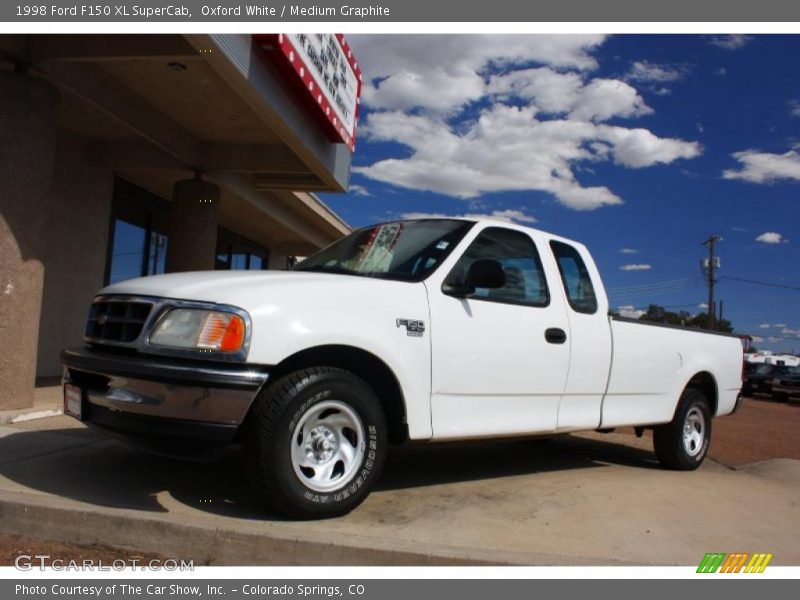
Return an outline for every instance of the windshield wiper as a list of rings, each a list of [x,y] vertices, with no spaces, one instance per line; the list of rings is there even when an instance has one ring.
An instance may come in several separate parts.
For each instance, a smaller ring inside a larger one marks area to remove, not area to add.
[[[362,275],[361,273],[339,266],[332,266],[316,265],[318,266],[298,267],[293,270],[298,271],[315,272],[339,274],[356,275]]]

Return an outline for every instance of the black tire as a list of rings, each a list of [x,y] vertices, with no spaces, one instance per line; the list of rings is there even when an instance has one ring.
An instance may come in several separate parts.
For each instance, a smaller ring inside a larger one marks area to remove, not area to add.
[[[707,455],[711,437],[711,429],[712,417],[710,405],[708,400],[702,391],[692,388],[687,388],[682,395],[672,422],[655,427],[653,436],[655,453],[662,467],[674,470],[694,470],[700,466]],[[684,428],[688,418],[696,432],[695,437],[699,437],[698,442],[689,441],[690,450],[684,440]],[[697,429],[698,415],[702,416],[702,433]]]
[[[315,367],[294,372],[273,383],[257,398],[248,418],[243,445],[243,455],[246,474],[256,492],[267,507],[297,519],[318,519],[339,516],[350,512],[366,498],[374,482],[379,478],[388,451],[388,433],[383,409],[373,390],[360,378],[342,369],[327,367]],[[352,462],[353,474],[340,486],[322,491],[309,486],[310,479],[300,479],[307,472],[298,473],[292,459],[293,443],[301,444],[295,434],[301,419],[314,412],[314,406],[324,402],[338,402],[344,404],[361,420],[364,435],[357,445],[351,440],[353,447],[363,447],[363,454],[358,461],[358,451]]]

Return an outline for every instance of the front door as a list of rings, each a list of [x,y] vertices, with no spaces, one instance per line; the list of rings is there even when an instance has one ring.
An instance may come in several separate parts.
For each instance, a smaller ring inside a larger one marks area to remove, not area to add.
[[[545,271],[534,239],[524,231],[491,226],[484,229],[473,240],[444,281],[462,281],[471,264],[477,259],[494,259],[504,267],[506,284],[500,289],[479,289],[470,297],[463,299],[443,294],[441,285],[429,284],[432,356],[432,423],[434,439],[491,436],[552,431],[556,429],[559,404],[567,379],[570,357],[570,338],[566,311],[560,292],[552,302],[548,280],[555,286],[558,275]],[[559,340],[558,330],[566,334],[565,339]]]

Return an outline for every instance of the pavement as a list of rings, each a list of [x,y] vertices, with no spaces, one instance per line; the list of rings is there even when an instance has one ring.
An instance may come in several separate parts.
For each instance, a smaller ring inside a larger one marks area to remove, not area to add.
[[[378,487],[361,507],[345,517],[317,522],[293,522],[261,509],[242,482],[238,450],[232,449],[219,464],[188,463],[141,454],[99,434],[66,416],[55,416],[0,426],[0,532],[65,542],[114,546],[217,565],[299,565],[586,564],[694,565],[709,551],[772,552],[774,565],[800,565],[797,525],[800,521],[800,460],[772,459],[733,468],[708,459],[697,472],[671,472],[658,469],[649,440],[622,433],[569,435],[546,441],[507,441],[409,446],[392,451]]]

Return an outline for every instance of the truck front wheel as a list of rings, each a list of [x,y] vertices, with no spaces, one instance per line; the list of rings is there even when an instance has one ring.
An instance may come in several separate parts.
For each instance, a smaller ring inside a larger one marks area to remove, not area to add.
[[[707,454],[711,436],[711,412],[709,403],[702,391],[692,388],[687,388],[682,395],[674,418],[672,422],[654,428],[654,447],[657,458],[663,467],[676,470],[694,470],[700,466]]]
[[[365,382],[350,372],[330,367],[319,367],[301,370],[285,376],[268,387],[258,398],[246,426],[244,445],[245,469],[258,494],[268,506],[291,517],[303,519],[326,518],[346,514],[362,502],[379,476],[387,454],[388,434],[382,406],[372,390]]]

